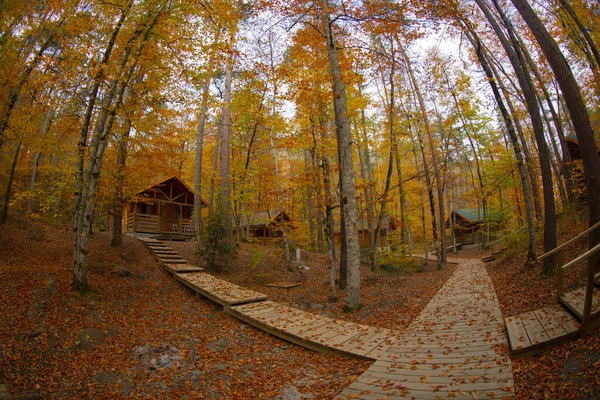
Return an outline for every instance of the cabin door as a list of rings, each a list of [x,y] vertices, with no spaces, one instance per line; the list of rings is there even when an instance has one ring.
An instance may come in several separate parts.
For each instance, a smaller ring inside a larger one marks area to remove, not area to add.
[[[178,206],[170,204],[163,204],[161,207],[161,225],[162,223],[161,230],[164,232],[175,232],[179,231],[178,220]]]

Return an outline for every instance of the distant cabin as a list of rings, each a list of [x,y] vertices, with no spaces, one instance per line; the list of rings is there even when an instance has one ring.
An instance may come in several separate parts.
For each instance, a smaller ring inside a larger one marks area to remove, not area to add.
[[[393,233],[399,228],[399,224],[396,218],[386,215],[383,220],[380,228],[379,239],[377,243],[377,247],[383,247],[391,245],[399,244],[399,237]],[[370,248],[371,245],[370,240],[370,233],[369,224],[367,218],[361,218],[357,220],[357,233],[360,248]],[[339,232],[336,232],[334,236],[334,242],[337,249],[341,248],[341,237]],[[375,223],[376,226],[377,221]]]
[[[250,237],[254,239],[275,239],[283,237],[283,233],[281,225],[281,217],[283,217],[284,222],[287,224],[293,221],[285,211],[280,212],[277,210],[266,210],[268,211],[257,212],[249,218]]]
[[[194,205],[194,191],[179,178],[174,176],[152,185],[140,191],[123,202],[123,232],[128,234],[143,233],[148,234],[157,233],[178,233],[193,236],[195,232],[194,222],[192,216]],[[205,210],[209,204],[202,199],[202,206]]]
[[[449,217],[446,221],[446,229],[451,227],[450,219],[452,219],[452,225],[457,244],[458,243],[465,245],[482,243],[486,227],[485,228],[484,209],[460,209],[452,211]],[[498,232],[500,227],[499,224],[499,215],[488,212],[489,232]]]

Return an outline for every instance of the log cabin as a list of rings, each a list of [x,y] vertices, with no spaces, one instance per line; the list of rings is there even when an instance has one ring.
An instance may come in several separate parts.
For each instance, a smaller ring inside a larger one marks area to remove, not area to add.
[[[194,236],[195,230],[192,214],[194,206],[194,194],[192,189],[175,175],[141,190],[123,202],[123,229],[126,234],[135,235],[136,233],[143,234],[177,233],[188,236]],[[209,203],[202,199],[203,219]]]
[[[484,218],[484,213],[483,209],[460,209],[452,211],[449,217],[446,221],[446,229],[452,226],[457,243],[463,245],[478,244],[483,242],[486,231],[486,221],[488,224],[488,233],[492,236],[500,230],[500,216],[495,213],[488,213],[487,218],[487,222]]]
[[[287,226],[292,220],[285,211],[280,212],[277,210],[268,210],[261,212],[256,212],[249,220],[250,238],[255,240],[263,244],[274,244],[279,242],[283,235],[281,228],[281,217],[282,217]]]

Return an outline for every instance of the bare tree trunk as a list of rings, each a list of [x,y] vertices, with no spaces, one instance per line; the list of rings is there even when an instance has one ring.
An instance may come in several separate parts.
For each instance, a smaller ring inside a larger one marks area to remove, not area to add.
[[[142,51],[149,39],[150,34],[157,22],[164,5],[159,5],[157,9],[148,13],[149,21],[146,25],[140,25],[132,34],[123,51],[116,76],[108,89],[104,94],[102,105],[97,118],[89,150],[88,163],[84,174],[78,177],[77,187],[81,189],[81,194],[77,196],[75,215],[75,236],[74,255],[73,286],[80,294],[85,295],[89,289],[87,278],[87,258],[90,234],[92,223],[92,216],[95,206],[95,197],[101,170],[104,153],[106,149],[108,136],[111,131],[117,108],[122,102],[124,94]],[[134,47],[141,35],[141,41]]]
[[[39,162],[43,153],[43,149],[40,149],[36,154],[34,158],[34,162],[29,186],[29,190],[33,191],[37,179]],[[44,121],[41,131],[41,136],[45,136],[49,132],[52,121],[54,117],[55,113],[53,109],[48,109]],[[34,197],[32,195],[27,202],[27,211],[33,212],[35,207],[34,201]]]
[[[372,252],[375,241],[375,208],[374,189],[375,185],[373,173],[373,169],[371,159],[368,140],[366,120],[364,109],[361,112],[361,121],[359,130],[362,134],[362,157],[364,164],[364,174],[363,171],[363,166],[361,163],[361,175],[365,183],[364,190],[367,214],[367,221],[369,232],[369,244]]]
[[[2,225],[6,222],[7,218],[8,208],[14,175],[22,143],[22,140],[19,140],[10,167],[9,174],[5,191],[3,198],[2,204],[0,204],[0,225]]]
[[[593,55],[596,64],[594,69],[600,69],[600,53],[591,36],[588,29],[582,22],[580,18],[579,18],[570,4],[568,0],[559,0],[562,7],[566,10],[569,15],[577,25],[581,33],[584,37]]]
[[[338,146],[340,157],[341,176],[343,176],[340,193],[343,206],[345,242],[347,253],[347,262],[348,284],[344,308],[350,311],[360,308],[360,254],[357,233],[355,191],[352,150],[351,145],[351,133],[346,104],[346,96],[345,85],[342,79],[341,69],[332,30],[332,23],[327,13],[323,13],[323,24],[325,29],[328,55],[331,73],[333,80],[333,95],[336,127],[338,134]]]
[[[119,145],[117,163],[117,170],[115,190],[113,195],[112,226],[112,235],[111,246],[119,246],[122,242],[122,207],[121,202],[123,199],[123,195],[124,175],[123,170],[126,162],[131,128],[129,121],[123,121],[124,126],[122,135],[118,142]]]
[[[200,243],[203,239],[202,199],[201,195],[202,187],[202,173],[203,151],[204,137],[206,121],[206,117],[208,109],[208,100],[209,94],[210,78],[207,78],[203,87],[196,137],[195,156],[194,181],[194,209],[193,209],[196,240]]]
[[[276,106],[277,86],[276,82],[274,58],[273,56],[272,31],[269,31],[270,66],[272,75],[272,86],[273,84],[271,115],[271,126],[269,132],[269,139],[271,151],[275,168],[275,177],[277,185],[280,221],[282,232],[282,240],[284,245],[287,270],[289,271],[293,271],[291,261],[289,243],[287,235],[286,223],[283,215],[284,211],[283,198],[283,192],[281,186],[281,178],[279,175],[279,168],[277,154],[274,142],[274,137],[276,114]]]
[[[572,159],[567,144],[562,124],[554,106],[553,102],[540,72],[536,64],[532,58],[529,52],[521,40],[520,39],[521,50],[525,57],[530,68],[537,80],[548,108],[551,114],[554,127],[558,136],[563,156],[562,160],[554,142],[553,143],[558,160],[562,168],[562,174],[565,183],[568,202],[572,203],[576,201],[576,196],[574,192],[575,185],[571,171],[571,165]],[[549,125],[547,130],[551,132]]]
[[[230,166],[229,162],[230,154],[230,142],[231,120],[230,112],[233,60],[231,58],[225,72],[224,103],[222,111],[221,124],[221,133],[220,178],[220,188],[217,202],[217,206],[223,214],[223,223],[225,230],[225,241],[230,244],[234,244],[233,229],[233,225],[231,205]]]

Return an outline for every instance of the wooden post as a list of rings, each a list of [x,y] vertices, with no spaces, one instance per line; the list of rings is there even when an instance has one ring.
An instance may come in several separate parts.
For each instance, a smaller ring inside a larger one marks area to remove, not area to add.
[[[157,233],[160,233],[162,224],[161,217],[161,204],[162,202],[158,201],[160,202],[157,202],[158,207],[157,208],[157,215],[158,219],[157,224]]]
[[[564,271],[562,267],[563,267],[564,263],[564,252],[563,250],[559,250],[557,254],[556,263],[558,276],[557,291],[557,295],[559,303],[563,294],[564,288],[563,290],[564,282]]]
[[[585,292],[584,305],[583,315],[581,328],[582,334],[585,334],[590,324],[592,304],[594,285],[595,266],[596,264],[597,254],[593,254],[587,258],[587,267],[588,273]]]

